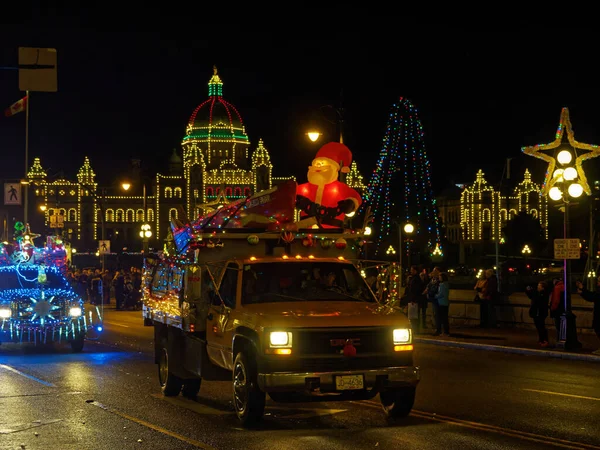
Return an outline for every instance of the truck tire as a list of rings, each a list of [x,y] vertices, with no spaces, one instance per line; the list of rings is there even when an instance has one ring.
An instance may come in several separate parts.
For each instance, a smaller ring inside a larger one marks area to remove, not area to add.
[[[181,391],[183,383],[181,379],[173,374],[169,369],[169,358],[167,349],[163,346],[160,350],[158,366],[158,373],[161,390],[164,396],[177,396]]]
[[[72,352],[77,353],[81,352],[83,349],[85,340],[85,336],[84,335],[80,335],[70,341],[70,344]]]
[[[239,352],[236,356],[234,363],[232,374],[233,382],[233,402],[236,414],[243,426],[250,426],[260,422],[264,413],[266,399],[266,395],[258,388],[256,367],[246,355],[244,352]]]
[[[195,399],[198,394],[200,390],[201,384],[202,379],[187,379],[183,381],[183,386],[181,391],[183,396],[189,399]]]
[[[380,392],[380,400],[384,411],[389,418],[400,418],[408,416],[410,413],[414,404],[416,389],[415,387],[408,387],[399,389]]]

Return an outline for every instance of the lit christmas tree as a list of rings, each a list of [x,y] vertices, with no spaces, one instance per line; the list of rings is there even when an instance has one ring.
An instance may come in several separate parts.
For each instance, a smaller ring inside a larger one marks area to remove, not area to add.
[[[438,260],[443,256],[440,240],[440,230],[436,204],[431,185],[430,165],[425,148],[423,128],[415,106],[407,99],[401,97],[398,102],[392,105],[380,155],[366,190],[363,207],[369,206],[373,216],[373,222],[375,234],[376,255],[381,256],[389,246],[398,247],[398,223],[402,224],[409,222],[414,225],[414,232],[409,239],[414,241],[413,251],[423,252],[434,260]],[[404,255],[407,250],[407,237],[403,233]]]

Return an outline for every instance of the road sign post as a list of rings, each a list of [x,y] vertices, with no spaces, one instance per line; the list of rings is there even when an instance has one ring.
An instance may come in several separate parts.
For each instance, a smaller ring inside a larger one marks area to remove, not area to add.
[[[577,238],[571,238],[567,239],[554,239],[554,259],[580,259],[581,255],[580,244],[580,240]]]

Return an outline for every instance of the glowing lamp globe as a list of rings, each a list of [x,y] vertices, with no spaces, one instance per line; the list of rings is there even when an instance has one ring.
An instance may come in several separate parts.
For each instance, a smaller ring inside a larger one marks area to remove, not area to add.
[[[412,224],[408,223],[404,226],[404,229],[405,233],[410,234],[414,232],[414,226]]]
[[[572,153],[567,150],[563,150],[558,153],[557,158],[557,159],[560,164],[568,164],[571,162],[572,158]]]
[[[321,135],[322,134],[317,131],[310,131],[307,133],[308,139],[309,137],[310,141],[315,142],[318,140]]]
[[[556,169],[553,174],[553,178],[556,178],[556,182],[562,182],[563,180],[563,176],[564,170],[562,169]]]
[[[576,179],[578,175],[577,170],[573,167],[569,167],[564,170],[563,175],[564,180],[570,181]]]
[[[576,198],[582,195],[583,191],[583,187],[578,183],[574,183],[569,186],[568,191],[568,192],[570,196]]]
[[[551,199],[556,201],[561,199],[562,197],[562,192],[557,186],[551,188],[548,194]]]

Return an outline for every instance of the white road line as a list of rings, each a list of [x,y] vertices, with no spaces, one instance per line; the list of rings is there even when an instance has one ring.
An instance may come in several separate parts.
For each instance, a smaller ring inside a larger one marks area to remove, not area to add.
[[[541,393],[553,395],[583,399],[589,400],[600,401],[600,398],[583,396],[555,392],[549,391],[530,389],[523,389],[521,390],[527,391]]]
[[[129,326],[113,322],[104,320],[104,323],[126,328],[129,328]]]
[[[11,367],[3,364],[0,364],[0,368],[4,369],[8,371],[12,372],[39,383],[49,387],[56,387],[55,385],[49,382],[42,380],[31,375],[29,375]]]

